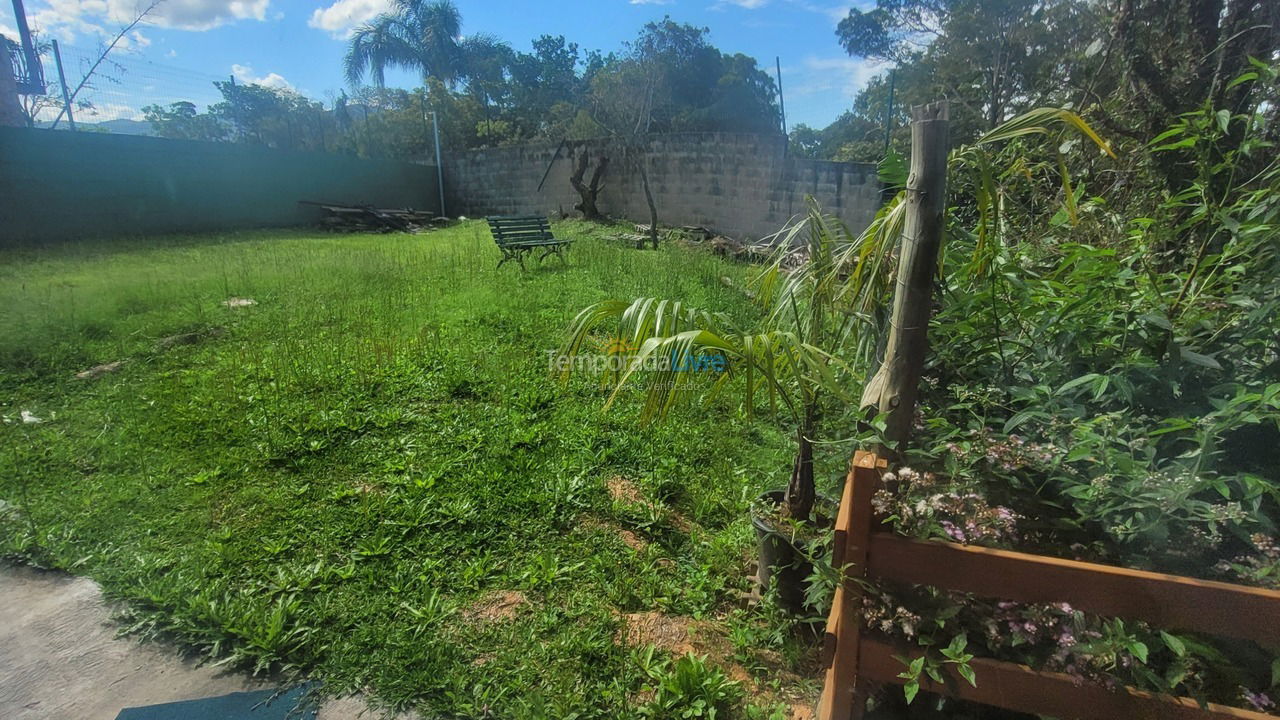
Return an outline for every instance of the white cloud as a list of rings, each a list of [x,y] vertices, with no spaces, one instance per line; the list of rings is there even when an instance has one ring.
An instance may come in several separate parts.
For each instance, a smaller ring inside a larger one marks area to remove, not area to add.
[[[326,31],[337,38],[344,38],[350,35],[355,27],[370,20],[379,14],[391,10],[392,0],[338,0],[327,7],[316,9],[308,21],[308,26]]]
[[[636,5],[664,5],[673,4],[674,0],[629,0],[629,4]]]
[[[260,76],[255,76],[252,67],[248,65],[233,64],[231,68],[232,75],[240,82],[246,84],[254,84],[276,89],[289,90],[295,89],[283,76],[273,72]]]
[[[784,79],[788,73],[799,80],[786,89],[787,94],[801,96],[823,93],[840,92],[847,100],[852,101],[869,80],[884,70],[887,65],[884,61],[855,58],[843,56],[821,58],[814,56],[808,56],[800,68],[784,68]]]
[[[833,25],[836,25],[848,15],[850,9],[855,8],[866,11],[872,9],[876,6],[875,0],[859,0],[855,2],[840,2],[833,5],[828,5],[810,0],[787,0],[790,4],[806,11],[827,16]]]
[[[271,0],[163,0],[148,17],[148,22],[164,27],[188,30],[202,31],[240,20],[264,21]],[[149,4],[150,0],[106,0],[111,7],[112,19],[118,22],[128,22]]]
[[[151,4],[151,0],[43,0],[28,9],[30,21],[33,28],[71,43],[79,36],[102,38],[113,37],[120,27],[131,22]],[[163,0],[147,16],[143,23],[160,27],[194,31],[203,31],[241,20],[265,21],[271,0]]]
[[[769,0],[720,0],[710,7],[711,10],[722,10],[727,6],[734,6],[750,10],[758,9],[766,5]]]

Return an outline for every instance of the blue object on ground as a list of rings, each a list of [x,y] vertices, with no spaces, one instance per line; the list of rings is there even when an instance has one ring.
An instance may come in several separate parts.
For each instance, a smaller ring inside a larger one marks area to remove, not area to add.
[[[116,720],[314,720],[316,713],[315,707],[301,702],[309,688],[305,684],[286,691],[268,690],[234,693],[221,696],[124,709],[117,716]]]

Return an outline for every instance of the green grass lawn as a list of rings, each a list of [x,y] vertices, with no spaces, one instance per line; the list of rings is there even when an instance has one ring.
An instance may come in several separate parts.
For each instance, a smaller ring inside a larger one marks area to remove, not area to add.
[[[664,296],[750,320],[756,310],[721,277],[741,281],[747,271],[694,248],[640,251],[611,244],[596,226],[564,222],[556,232],[576,239],[567,269],[553,259],[524,273],[511,263],[495,271],[498,254],[482,222],[422,235],[330,236],[284,231],[70,245],[0,254],[0,553],[95,578],[125,605],[134,630],[166,636],[211,656],[273,672],[298,671],[324,680],[332,691],[364,691],[393,706],[415,706],[429,717],[624,717],[640,711],[654,678],[675,673],[621,640],[628,613],[655,612],[693,622],[721,651],[711,662],[739,679],[743,716],[770,717],[748,705],[787,696],[761,688],[813,691],[780,670],[800,663],[804,653],[763,612],[735,610],[754,546],[746,509],[757,492],[784,482],[791,452],[787,440],[766,422],[746,423],[725,396],[655,427],[637,427],[634,402],[602,413],[599,384],[582,376],[563,389],[549,378],[547,356],[578,309],[604,297]],[[122,359],[119,370],[86,380],[75,373]],[[252,298],[255,306],[227,308],[231,297]],[[23,410],[44,422],[23,422]]]

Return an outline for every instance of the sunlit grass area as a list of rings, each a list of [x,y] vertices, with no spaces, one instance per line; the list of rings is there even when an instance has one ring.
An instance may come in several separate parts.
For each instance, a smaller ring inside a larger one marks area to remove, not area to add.
[[[657,427],[638,426],[634,403],[601,412],[602,390],[585,376],[563,389],[548,376],[548,356],[577,310],[604,297],[677,297],[748,321],[756,311],[737,287],[747,271],[700,250],[672,245],[653,253],[611,243],[600,226],[559,223],[556,234],[576,240],[566,267],[553,259],[523,272],[512,264],[495,270],[498,254],[482,222],[421,235],[331,236],[289,231],[73,244],[0,257],[0,499],[0,551],[12,558],[91,576],[125,604],[128,627],[178,641],[196,651],[268,672],[298,671],[325,681],[332,692],[368,692],[388,704],[461,717],[619,717],[638,711],[663,667],[624,639],[627,613],[655,612],[693,622],[723,650],[715,662],[738,664],[742,712],[759,687],[777,684],[777,663],[797,664],[801,651],[760,616],[737,609],[754,547],[746,508],[757,493],[784,480],[791,453],[768,422],[746,423],[727,401],[707,403]],[[120,366],[78,378],[77,373],[118,361]],[[777,650],[771,668],[757,656]]]

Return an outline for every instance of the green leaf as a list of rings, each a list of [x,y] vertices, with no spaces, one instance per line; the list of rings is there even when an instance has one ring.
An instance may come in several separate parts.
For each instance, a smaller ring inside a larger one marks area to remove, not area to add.
[[[1196,143],[1196,137],[1188,137],[1176,142],[1158,146],[1153,148],[1155,152],[1179,149],[1189,147],[1193,147]]]
[[[877,167],[879,181],[889,188],[896,188],[905,186],[908,175],[908,168],[904,157],[890,146]]]
[[[1071,380],[1059,387],[1055,394],[1060,395],[1067,391],[1095,380],[1102,376],[1097,373],[1090,373]]]
[[[1086,444],[1076,444],[1068,453],[1064,460],[1066,462],[1076,462],[1090,457],[1092,453],[1092,447]]]
[[[1224,88],[1228,90],[1242,83],[1252,81],[1258,79],[1258,73],[1253,71],[1247,71],[1234,79]]]
[[[1183,360],[1191,364],[1221,371],[1222,367],[1213,357],[1195,352],[1181,346],[1180,351],[1180,355]]]
[[[1003,428],[1004,433],[1008,433],[1024,424],[1031,419],[1047,417],[1045,412],[1029,409],[1018,412],[1007,421]]]
[[[1140,662],[1144,664],[1147,662],[1148,653],[1148,649],[1146,645],[1139,641],[1132,641],[1126,645],[1127,648],[1134,657]]]
[[[1215,115],[1217,122],[1219,128],[1224,134],[1228,132],[1228,128],[1231,118],[1231,114],[1229,110],[1224,109],[1218,110]]]
[[[916,680],[912,680],[905,684],[903,688],[906,701],[909,706],[919,692],[919,682]]]
[[[1138,318],[1147,323],[1168,331],[1173,331],[1172,325],[1166,316],[1162,313],[1151,312],[1142,315]]]
[[[1280,658],[1273,660],[1271,668],[1271,685],[1274,686],[1280,685]]]
[[[963,664],[957,665],[957,670],[961,675],[971,686],[976,687],[976,675],[970,664]]]
[[[1160,631],[1160,635],[1164,643],[1173,653],[1179,657],[1185,656],[1186,652],[1185,644],[1178,638],[1164,631]]]

